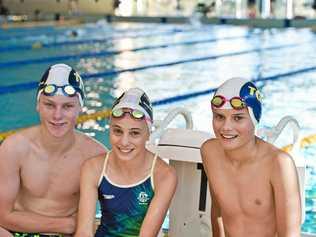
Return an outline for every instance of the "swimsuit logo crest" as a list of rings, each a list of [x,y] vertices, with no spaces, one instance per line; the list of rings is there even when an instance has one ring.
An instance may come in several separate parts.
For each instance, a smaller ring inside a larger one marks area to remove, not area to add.
[[[149,197],[147,193],[145,192],[140,192],[137,199],[138,199],[140,205],[144,205],[147,204],[147,203],[149,199]]]

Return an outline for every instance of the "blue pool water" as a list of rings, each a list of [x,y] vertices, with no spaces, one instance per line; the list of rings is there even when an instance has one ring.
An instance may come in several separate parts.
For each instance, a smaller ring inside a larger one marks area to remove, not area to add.
[[[221,26],[203,26],[151,24],[110,24],[100,23],[64,28],[44,28],[0,30],[0,119],[0,132],[29,126],[39,122],[35,109],[35,86],[43,71],[51,64],[62,62],[72,65],[84,76],[87,93],[87,100],[84,110],[86,114],[109,108],[114,98],[127,88],[134,86],[142,87],[155,102],[154,113],[155,119],[163,119],[167,112],[177,107],[184,107],[192,113],[195,129],[211,132],[211,114],[209,101],[211,96],[211,91],[229,77],[240,76],[254,79],[262,89],[264,100],[263,114],[261,127],[272,127],[285,115],[294,116],[300,123],[302,137],[316,133],[316,106],[314,94],[316,87],[316,64],[315,45],[316,35],[308,29],[275,29],[265,30],[243,27]],[[314,158],[316,154],[316,144],[310,144],[300,151],[307,163],[306,196],[306,220],[301,230],[316,234],[316,163]],[[81,130],[99,140],[108,146],[106,120],[89,121],[79,126]],[[172,125],[181,127],[185,124],[181,119]],[[279,145],[290,143],[285,135]],[[72,31],[77,31],[77,37],[73,36]]]

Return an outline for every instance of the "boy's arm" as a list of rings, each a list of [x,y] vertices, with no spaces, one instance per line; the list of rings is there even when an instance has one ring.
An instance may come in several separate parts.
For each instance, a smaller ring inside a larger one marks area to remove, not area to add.
[[[213,237],[225,237],[224,227],[223,225],[220,208],[216,199],[214,195],[211,187],[210,186],[211,198],[212,201],[211,206],[211,220]]]
[[[67,217],[61,218],[49,217],[26,211],[17,211],[14,209],[14,205],[19,192],[21,183],[20,170],[20,158],[23,158],[26,154],[22,152],[17,148],[17,144],[21,147],[28,145],[20,135],[12,135],[12,137],[8,137],[0,146],[0,185],[1,189],[0,196],[0,226],[1,226],[9,230],[23,232],[37,232],[60,233],[73,233],[75,226],[75,217]]]
[[[210,157],[208,157],[207,148],[207,142],[202,145],[201,150],[201,156],[203,164],[204,169],[208,179],[210,192],[211,200],[211,216],[212,232],[212,236],[215,237],[225,237],[224,227],[223,225],[220,208],[213,191],[209,177],[210,177],[208,173],[209,171],[209,165],[210,167],[209,161]]]
[[[296,167],[294,162],[290,156],[284,152],[279,152],[278,156],[273,160],[273,164],[271,180],[274,196],[277,224],[277,228],[278,236],[291,237],[296,237],[300,236],[301,212],[299,183],[298,182],[298,177]]]

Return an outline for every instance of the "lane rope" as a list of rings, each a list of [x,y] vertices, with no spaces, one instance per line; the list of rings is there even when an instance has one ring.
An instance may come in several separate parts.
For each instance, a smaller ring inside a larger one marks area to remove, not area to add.
[[[168,35],[180,33],[184,33],[188,32],[197,31],[197,30],[190,29],[192,30],[188,30],[172,29],[174,30],[162,31],[164,32],[148,33],[148,32],[133,34],[129,33],[129,34],[122,36],[123,35],[116,36],[118,35],[111,36],[104,38],[76,40],[71,40],[56,42],[46,43],[39,41],[37,41],[31,44],[21,45],[13,45],[2,47],[0,47],[0,52],[8,52],[19,51],[36,49],[45,48],[49,48],[65,46],[76,45],[87,44],[106,43],[106,42],[114,40],[129,39],[141,38],[164,35]],[[245,35],[245,37],[249,37],[249,35]]]
[[[64,55],[47,57],[19,60],[0,62],[0,69],[4,68],[28,65],[35,64],[41,64],[54,62],[68,60],[72,60],[85,58],[98,57],[102,57],[106,58],[111,56],[128,52],[136,52],[145,50],[149,50],[162,48],[166,48],[178,46],[187,45],[201,44],[215,42],[219,40],[223,41],[228,40],[235,40],[245,38],[245,36],[232,36],[234,37],[210,38],[206,39],[189,41],[185,41],[173,43],[153,45],[146,46],[142,47],[118,50],[104,50],[96,52],[88,52],[73,54]],[[301,45],[302,43],[299,44],[281,45],[278,47],[293,47]],[[38,48],[42,47],[40,43],[37,44],[32,46]]]
[[[127,72],[132,72],[145,70],[153,68],[167,67],[176,65],[189,63],[216,59],[224,57],[231,57],[246,54],[259,52],[263,50],[271,50],[280,49],[280,45],[267,48],[259,48],[252,50],[248,50],[237,52],[218,55],[214,55],[202,57],[193,58],[174,61],[166,63],[154,64],[130,68],[114,70],[110,70],[96,73],[88,74],[81,74],[81,76],[84,80],[93,79],[98,79],[104,77],[115,76],[115,75]],[[27,90],[36,89],[38,85],[38,81],[30,81],[32,82],[21,83],[12,85],[4,86],[0,86],[0,95],[5,94],[18,92]],[[279,77],[289,76],[301,73],[310,71],[315,70],[316,66],[312,66],[314,67],[305,68],[292,71],[281,74],[278,74],[271,77],[260,78],[261,81],[266,80],[271,80],[272,78]],[[283,47],[289,47],[288,45]]]

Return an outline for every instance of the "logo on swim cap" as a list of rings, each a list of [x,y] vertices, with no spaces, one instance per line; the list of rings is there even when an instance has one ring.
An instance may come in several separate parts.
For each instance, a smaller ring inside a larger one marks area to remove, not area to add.
[[[232,78],[229,79],[219,86],[213,97],[219,96],[225,98],[225,102],[219,106],[224,109],[233,109],[230,103],[232,98],[240,98],[245,104],[248,108],[249,113],[254,125],[256,125],[260,120],[262,112],[262,97],[258,89],[253,82],[243,78]]]
[[[48,68],[43,75],[39,84],[37,95],[37,101],[39,99],[41,92],[47,96],[62,95],[66,96],[70,96],[78,95],[79,101],[81,106],[83,106],[83,101],[85,97],[84,88],[83,82],[80,76],[74,69],[69,66],[65,64],[57,64]]]
[[[262,107],[261,103],[262,97],[259,91],[255,85],[251,82],[247,82],[241,87],[240,92],[240,97],[243,99],[247,106],[251,108],[254,116],[257,122],[259,122],[261,117],[262,111]]]

